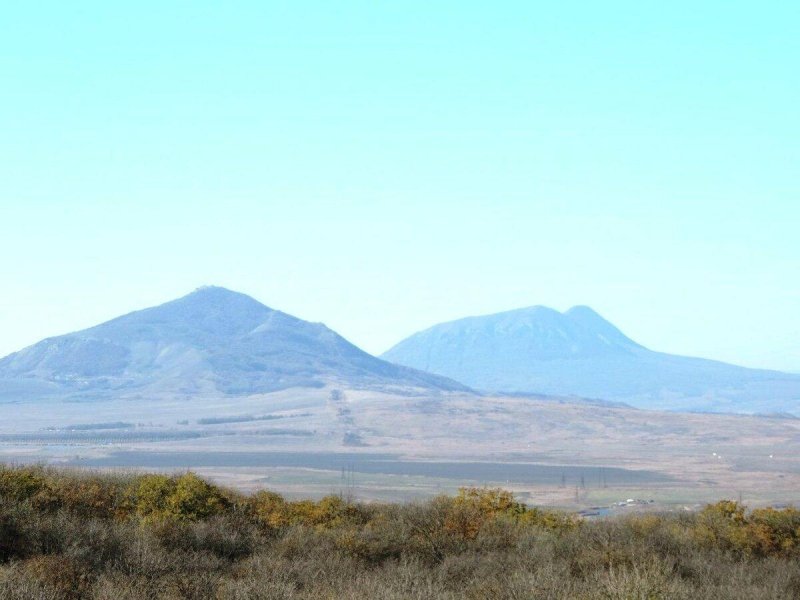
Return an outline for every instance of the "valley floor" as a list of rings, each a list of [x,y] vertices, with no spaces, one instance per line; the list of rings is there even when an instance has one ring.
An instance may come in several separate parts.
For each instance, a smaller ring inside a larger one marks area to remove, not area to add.
[[[50,400],[31,400],[0,403],[0,460],[18,463],[44,462],[72,467],[115,471],[144,469],[171,472],[192,469],[227,486],[248,491],[268,487],[292,497],[320,497],[332,493],[344,493],[365,500],[405,500],[455,492],[460,486],[503,486],[531,504],[605,513],[692,509],[720,498],[740,499],[753,506],[800,503],[800,419],[647,411],[547,398],[485,397],[463,394],[432,395],[327,389],[287,391],[250,397],[186,397]]]

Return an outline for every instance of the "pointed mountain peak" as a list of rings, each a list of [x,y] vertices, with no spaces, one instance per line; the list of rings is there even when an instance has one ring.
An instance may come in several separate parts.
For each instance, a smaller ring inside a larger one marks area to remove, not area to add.
[[[249,296],[220,287],[211,286],[198,289],[182,297],[151,308],[136,311],[88,329],[46,340],[0,360],[0,378],[33,378],[47,385],[61,386],[62,393],[82,392],[104,395],[133,390],[161,393],[198,393],[241,394],[262,393],[292,387],[319,387],[333,381],[359,387],[417,387],[433,390],[467,390],[463,385],[440,377],[384,362],[362,351],[322,324],[308,322],[266,306]]]
[[[275,311],[249,296],[220,287],[209,286],[200,288],[180,298],[149,308],[133,312],[73,335],[91,334],[119,340],[122,344],[127,340],[153,334],[160,338],[169,337],[173,334],[192,337],[199,334],[217,336],[224,338],[245,333],[260,325]]]
[[[263,316],[275,311],[260,302],[245,294],[216,286],[203,286],[182,297],[148,310],[173,309],[183,309],[193,314],[204,313],[223,315],[240,315]]]
[[[186,296],[214,296],[237,295],[242,295],[241,293],[233,291],[221,286],[211,285],[204,285],[197,288]]]
[[[212,304],[233,304],[245,302],[253,304],[263,305],[253,298],[245,294],[227,289],[219,286],[201,286],[190,293],[174,301],[175,302],[181,302],[185,301],[200,302]]]

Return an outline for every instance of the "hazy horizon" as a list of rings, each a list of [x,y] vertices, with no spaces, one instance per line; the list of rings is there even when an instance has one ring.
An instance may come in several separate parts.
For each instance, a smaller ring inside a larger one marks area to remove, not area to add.
[[[719,2],[646,6],[631,2],[574,6],[516,2],[480,7],[453,3],[355,4],[246,2],[224,7],[138,3],[135,9],[95,2],[76,5],[48,2],[7,7],[2,27],[0,69],[5,92],[0,99],[0,244],[3,290],[0,300],[0,356],[51,336],[79,330],[125,313],[168,301],[206,284],[225,286],[304,319],[324,323],[369,353],[379,354],[407,336],[443,321],[540,304],[563,310],[574,305],[589,305],[637,342],[659,351],[800,373],[800,207],[796,167],[800,152],[800,77],[797,70],[797,6],[750,7]]]
[[[538,309],[553,310],[561,314],[567,314],[574,309],[581,308],[589,308],[592,312],[594,310],[591,306],[577,304],[563,309],[559,309],[548,306],[538,304],[508,309],[480,315],[464,315],[433,324],[429,327],[425,327],[417,331],[410,332],[407,337],[424,332],[439,325],[443,325],[487,317],[509,315],[534,309]],[[189,291],[185,294],[181,294],[179,297],[167,299],[152,306],[143,306],[114,316],[101,322],[94,323],[83,329],[85,329],[110,322],[122,317],[184,298],[202,290],[211,288],[222,289],[238,293],[243,293],[239,290],[234,290],[211,284],[206,284]],[[250,297],[269,308],[280,311],[313,323],[320,323],[327,325],[323,322],[310,319],[306,319],[301,316],[292,314],[291,311],[284,310],[278,307],[272,306],[248,295]],[[381,355],[394,348],[395,344],[394,344],[380,352],[370,352],[375,356],[380,357]],[[47,338],[73,333],[80,330],[73,330],[47,336]],[[635,342],[635,337],[628,336],[625,331],[621,332]],[[648,348],[659,353],[660,348]],[[714,357],[699,357],[715,360]],[[406,340],[405,337],[397,342],[402,342]],[[750,367],[750,365],[739,365],[737,366]],[[605,319],[604,315],[600,314],[601,318]],[[789,370],[784,371],[788,373],[793,373]],[[617,327],[612,321],[611,325]],[[6,357],[4,353],[0,358]],[[17,349],[20,350],[25,347]]]

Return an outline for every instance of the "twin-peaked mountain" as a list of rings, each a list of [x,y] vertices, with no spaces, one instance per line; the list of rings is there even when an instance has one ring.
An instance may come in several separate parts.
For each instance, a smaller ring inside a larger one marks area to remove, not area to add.
[[[318,387],[329,383],[353,387],[380,388],[420,388],[427,391],[464,390],[464,386],[446,378],[389,363],[365,353],[322,324],[308,322],[268,307],[245,295],[216,287],[207,287],[163,305],[131,313],[86,330],[47,339],[0,360],[0,389],[4,396],[71,393],[92,396],[174,393],[185,394],[253,394],[295,387]]]
[[[635,342],[588,307],[579,306],[562,313],[546,307],[536,306],[487,316],[471,317],[437,325],[407,338],[381,356],[386,360],[453,378],[479,390],[577,396],[623,402],[645,408],[800,414],[800,376],[764,370],[749,369],[709,360],[672,355],[652,351]]]
[[[163,305],[131,313],[83,331],[46,339],[0,360],[0,399],[47,397],[85,398],[244,395],[294,388],[332,386],[425,394],[473,389],[494,392],[571,396],[624,402],[643,408],[761,413],[790,413],[800,416],[800,375],[743,368],[709,360],[670,355],[649,350],[628,337],[588,307],[575,307],[563,313],[541,306],[440,324],[406,339],[379,358],[368,355],[322,324],[308,322],[268,307],[245,295],[210,286]]]

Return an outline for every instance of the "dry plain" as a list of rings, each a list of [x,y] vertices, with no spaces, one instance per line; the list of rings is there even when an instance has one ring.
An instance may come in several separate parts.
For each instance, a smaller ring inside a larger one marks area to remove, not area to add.
[[[750,505],[800,503],[800,420],[786,417],[660,412],[565,398],[485,396],[462,393],[420,395],[409,389],[389,391],[349,390],[332,386],[316,389],[296,389],[247,397],[191,396],[148,397],[126,396],[112,400],[74,399],[46,399],[0,403],[0,460],[11,462],[44,462],[86,469],[194,470],[227,485],[246,490],[270,488],[295,497],[343,493],[363,499],[412,499],[453,491],[463,485],[501,486],[512,490],[522,499],[533,504],[576,509],[599,507],[610,511],[689,508],[721,498],[740,498]]]

